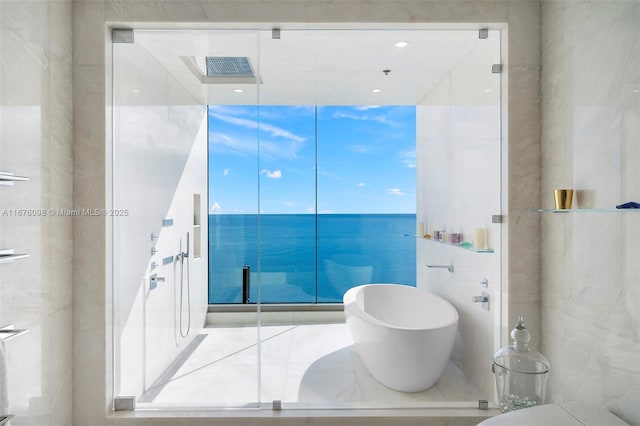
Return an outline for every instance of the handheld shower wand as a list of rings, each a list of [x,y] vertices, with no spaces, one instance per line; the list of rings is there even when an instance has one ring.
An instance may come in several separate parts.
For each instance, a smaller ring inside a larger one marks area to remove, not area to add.
[[[187,249],[186,247],[186,252],[182,251],[182,240],[180,240],[179,252],[176,256],[176,261],[184,262],[184,259],[189,257],[190,252],[189,233],[190,232],[187,232],[186,237],[186,243]]]
[[[190,292],[190,280],[189,257],[190,250],[189,237],[189,232],[187,232],[186,239],[186,252],[182,252],[182,239],[180,242],[180,252],[178,256],[181,264],[180,291],[180,304],[179,323],[180,333],[183,338],[187,337],[189,335],[191,323],[191,315]],[[183,332],[183,306],[184,284],[184,266],[185,260],[186,258],[187,270],[187,327],[185,332]]]
[[[187,232],[186,237],[186,252],[182,252],[183,257],[189,258],[190,248],[190,236],[189,232]]]

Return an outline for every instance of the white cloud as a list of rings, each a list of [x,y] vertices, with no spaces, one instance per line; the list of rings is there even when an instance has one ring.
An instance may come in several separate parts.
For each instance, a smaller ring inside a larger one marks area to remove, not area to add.
[[[272,158],[277,158],[298,159],[297,152],[301,145],[299,145],[293,142],[289,144],[280,144],[264,140],[260,140],[260,155],[266,157]]]
[[[368,147],[364,145],[350,145],[349,147],[348,145],[349,150],[354,153],[365,153],[369,152],[369,147]]]
[[[393,195],[402,196],[406,194],[399,188],[390,188],[386,191],[388,195]]]
[[[306,213],[314,213],[315,211],[315,207],[313,206],[309,206],[311,207],[308,207],[306,211],[308,212]]]
[[[333,118],[344,118],[353,120],[364,121],[375,121],[389,126],[398,128],[403,126],[402,124],[394,121],[388,120],[386,116],[381,114],[376,115],[362,114],[356,114],[341,112],[334,112]]]
[[[408,151],[400,152],[399,155],[402,160],[403,163],[409,168],[416,168],[416,154],[415,150],[411,150],[413,151]]]
[[[212,106],[209,112],[209,117],[228,123],[234,126],[252,129],[257,129],[268,134],[268,136],[262,136],[260,142],[260,155],[272,158],[286,158],[295,159],[307,139],[280,127],[252,118],[256,116],[246,109],[230,107]],[[211,130],[209,139],[212,144],[229,148],[242,154],[258,155],[258,141],[257,134],[253,137],[243,137],[235,135],[234,129],[227,129],[228,133],[219,132],[215,128]],[[270,136],[276,141],[268,141]]]
[[[363,182],[360,182],[356,185],[359,187],[363,187],[367,185]]]
[[[220,145],[226,147],[243,154],[250,154],[254,155],[258,153],[258,146],[257,141],[248,140],[244,139],[236,138],[227,134],[218,132],[210,132],[209,142],[215,145]]]
[[[291,207],[295,204],[291,201],[284,201],[283,204],[288,207]]]
[[[267,123],[260,123],[260,129],[266,131],[275,137],[280,137],[298,142],[304,142],[306,139],[303,137],[294,134],[284,129],[271,125]]]
[[[341,176],[337,174],[318,167],[317,172],[318,176],[322,176],[335,180],[342,180]]]
[[[263,169],[261,172],[261,174],[265,174],[268,178],[277,179],[281,178],[282,177],[282,173],[281,170],[277,170],[271,171],[267,169]]]
[[[268,133],[274,137],[279,137],[298,142],[304,142],[305,138],[294,134],[285,129],[267,123],[249,119],[236,117],[228,114],[214,112],[210,112],[209,116],[228,123],[238,126],[253,129],[259,129]]]
[[[227,168],[225,170],[224,168],[223,175],[225,176],[229,175],[230,170],[231,169]]]
[[[213,213],[220,212],[222,209],[219,203],[217,202],[216,202],[211,206],[210,211],[210,213]]]
[[[358,110],[362,110],[361,111],[365,110],[374,109],[380,108],[380,106],[372,105],[368,105],[370,106],[359,106],[354,109]]]

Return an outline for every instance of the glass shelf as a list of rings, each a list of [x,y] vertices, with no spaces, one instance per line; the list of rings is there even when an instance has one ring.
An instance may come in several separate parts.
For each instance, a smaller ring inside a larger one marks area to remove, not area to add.
[[[0,328],[0,339],[3,339],[5,341],[11,340],[19,336],[26,334],[29,330],[27,329],[16,329],[11,325],[7,325],[7,326]]]
[[[0,185],[13,185],[14,182],[19,181],[28,181],[29,179],[28,177],[22,176],[18,176],[11,173],[5,172],[0,172]]]
[[[535,212],[548,213],[558,213],[562,214],[571,213],[613,213],[636,212],[640,212],[640,209],[627,209],[605,208],[598,208],[588,209],[583,209],[537,209],[531,210]]]
[[[477,253],[494,253],[494,249],[475,249],[472,247],[467,247],[460,244],[456,244],[437,240],[418,236],[417,235],[413,235],[415,238],[423,240],[430,241],[434,243],[450,246],[457,247],[457,248]],[[405,236],[410,236],[412,235],[405,234]]]
[[[12,262],[16,260],[25,258],[29,257],[29,254],[9,254],[5,255],[0,255],[0,264]]]

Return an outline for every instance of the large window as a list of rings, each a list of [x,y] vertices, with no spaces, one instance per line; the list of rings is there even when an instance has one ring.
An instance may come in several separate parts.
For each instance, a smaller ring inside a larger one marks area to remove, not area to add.
[[[277,303],[302,303],[339,302],[347,289],[355,285],[372,282],[392,282],[415,286],[415,239],[407,237],[415,232],[415,135],[416,131],[415,106],[321,106],[209,106],[209,303],[242,303],[242,285],[243,267],[250,266],[253,287],[248,302]]]

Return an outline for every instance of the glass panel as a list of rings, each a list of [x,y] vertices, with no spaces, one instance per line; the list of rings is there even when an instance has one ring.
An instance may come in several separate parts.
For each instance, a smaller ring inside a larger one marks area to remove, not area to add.
[[[259,400],[259,332],[255,313],[240,326],[207,318],[208,263],[209,251],[220,251],[215,236],[229,221],[201,220],[222,205],[229,207],[222,198],[207,205],[207,182],[213,180],[207,164],[207,150],[226,149],[247,156],[241,166],[214,163],[211,170],[245,179],[242,188],[248,199],[240,206],[246,214],[241,221],[246,227],[235,239],[253,239],[253,248],[257,247],[257,130],[249,128],[241,140],[225,138],[224,129],[208,128],[208,117],[214,114],[229,118],[227,111],[207,106],[209,99],[217,99],[227,106],[238,100],[238,105],[255,104],[257,99],[256,77],[244,74],[236,77],[207,72],[206,58],[243,57],[257,69],[257,38],[255,32],[196,31],[152,31],[136,30],[134,43],[113,44],[113,209],[127,213],[113,219],[113,295],[114,395],[136,395],[138,409],[163,406],[256,407]],[[223,259],[227,268],[220,274],[241,289],[243,264],[256,263],[255,250],[253,258],[230,257]],[[208,146],[208,132],[213,134]]]
[[[489,42],[479,39],[476,31],[300,31],[286,31],[281,41],[270,40],[270,34],[262,34],[261,47],[269,50],[262,63],[265,77],[277,70],[284,75],[280,84],[266,84],[262,94],[273,104],[272,98],[288,105],[317,105],[317,238],[318,302],[340,302],[345,291],[355,285],[374,282],[404,283],[437,295],[460,308],[460,315],[476,315],[480,305],[469,305],[460,272],[478,275],[478,287],[485,274],[499,298],[500,278],[500,225],[487,230],[493,254],[459,250],[455,243],[425,245],[424,239],[415,239],[416,231],[442,219],[441,230],[471,238],[476,227],[477,220],[487,220],[500,210],[500,123],[499,74],[491,74],[491,64],[500,62],[500,35],[492,32]],[[494,309],[483,317],[482,329],[466,323],[457,330],[466,337],[444,360],[439,381],[419,393],[398,392],[379,382],[367,368],[342,313],[304,320],[303,315],[262,319],[262,400],[279,399],[292,406],[351,407],[412,407],[491,398],[494,378],[487,371],[474,369],[473,357],[491,358],[494,340],[479,342],[499,321],[499,301],[494,301]],[[428,276],[425,263],[445,264],[453,258],[458,274],[452,277],[446,268]],[[400,346],[412,350],[413,338]],[[406,40],[406,51],[395,43]],[[469,347],[478,347],[478,353],[463,350]],[[285,59],[296,51],[295,61]],[[424,370],[422,362],[413,371]],[[293,77],[297,70],[304,78]],[[472,161],[482,157],[479,165]]]
[[[501,31],[490,30],[487,38],[479,39],[476,31],[458,31],[458,39],[468,41],[459,57],[445,75],[417,105],[418,228],[427,234],[427,238],[436,239],[436,230],[443,235],[439,239],[448,244],[438,244],[424,238],[417,238],[417,261],[418,287],[444,298],[455,306],[460,318],[474,317],[474,322],[459,321],[457,335],[460,340],[453,348],[448,369],[461,373],[471,385],[467,390],[454,396],[459,399],[476,395],[475,399],[493,400],[495,389],[494,378],[489,369],[477,369],[476,365],[491,365],[493,352],[500,347],[501,259],[502,223],[492,223],[492,216],[502,213],[501,200],[502,177],[501,172],[501,74],[492,72],[493,65],[502,63],[500,49]],[[490,303],[470,303],[470,296],[481,296],[484,292],[490,296]],[[460,249],[451,243],[453,234],[460,234],[461,247],[471,247],[480,252]],[[428,268],[424,265],[453,265],[454,273],[444,269]],[[468,389],[475,389],[471,395]]]
[[[478,359],[491,359],[494,341],[499,341],[501,226],[489,224],[491,214],[500,213],[500,75],[491,73],[491,64],[500,62],[499,34],[491,30],[489,40],[479,39],[476,31],[338,31],[288,30],[281,39],[272,39],[271,32],[215,31],[140,32],[134,45],[114,45],[114,208],[131,208],[131,216],[114,221],[114,298],[116,394],[139,394],[139,400],[156,405],[255,406],[260,401],[282,400],[287,404],[329,407],[405,407],[457,401],[475,401],[493,396],[493,378],[487,371],[474,368]],[[285,312],[267,313],[277,303],[340,302],[346,289],[363,283],[388,282],[414,286],[450,301],[462,316],[478,316],[479,305],[470,305],[465,285],[474,277],[488,279],[492,310],[473,323],[459,324],[457,343],[437,384],[419,393],[397,392],[377,381],[368,370],[340,311],[308,313],[286,306]],[[463,241],[472,241],[476,228],[482,229],[493,253],[457,249],[456,243],[436,244],[414,237],[436,230],[462,234]],[[182,255],[187,232],[194,232],[200,226],[200,260]],[[444,269],[427,270],[426,264],[454,263],[456,275]],[[186,334],[187,299],[200,318],[193,318]],[[243,275],[251,279],[250,295],[243,297]],[[142,102],[133,96],[148,91],[145,84],[156,91]],[[191,276],[190,295],[185,292],[185,268]],[[204,321],[207,288],[212,311]],[[158,303],[167,289],[173,305]],[[186,173],[194,163],[201,177]],[[173,219],[173,226],[162,226],[162,219]],[[166,281],[149,280],[153,272]],[[182,198],[181,185],[191,185]],[[191,209],[201,204],[200,217]],[[248,311],[243,302],[258,305]],[[406,40],[408,50],[395,44]],[[208,181],[208,191],[198,185]]]
[[[415,264],[415,239],[405,237],[412,234],[415,228],[415,106],[325,106],[320,109],[318,120],[318,208],[319,284],[318,297],[320,301],[341,302],[344,293],[351,287],[363,284],[381,282],[416,285]]]
[[[315,199],[315,106],[304,106],[261,105],[260,110],[260,242],[260,295],[262,303],[293,303],[316,302],[316,228]]]
[[[210,258],[210,303],[241,303],[242,286],[235,278],[244,265],[254,265],[253,278],[256,283],[258,268],[258,234],[260,255],[259,273],[261,303],[296,303],[316,301],[315,282],[316,248],[315,237],[315,112],[313,107],[264,106],[246,105],[241,107],[210,106],[209,120],[210,132],[210,187],[212,231]],[[227,140],[247,141],[259,129],[260,146],[243,144],[241,148],[231,147],[223,142]],[[256,286],[248,301],[255,303],[259,294]],[[258,232],[258,193],[260,206],[259,234]],[[259,169],[259,186],[256,178]]]
[[[257,105],[214,105],[209,105],[209,230],[209,303],[248,303],[243,298],[243,267],[250,266],[250,283],[257,284],[258,260],[258,169],[259,165],[258,128],[259,118]],[[253,290],[249,289],[249,303],[255,303],[257,299],[257,286]]]

